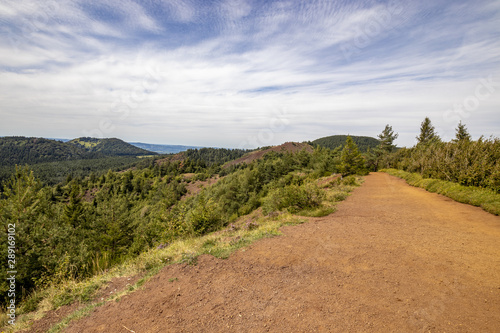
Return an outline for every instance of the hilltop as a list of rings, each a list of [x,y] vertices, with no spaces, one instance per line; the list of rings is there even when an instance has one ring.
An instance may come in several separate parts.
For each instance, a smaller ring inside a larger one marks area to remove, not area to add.
[[[7,166],[18,164],[31,164],[49,162],[68,160],[72,160],[88,158],[93,158],[95,154],[89,154],[86,150],[81,147],[54,140],[30,137],[2,137],[0,140],[0,165]]]
[[[82,138],[73,139],[67,143],[70,144],[82,147],[86,151],[92,153],[99,153],[105,156],[139,156],[156,155],[157,153],[140,148],[116,138],[102,139],[87,137],[80,137]]]
[[[314,146],[318,145],[322,147],[333,149],[339,147],[343,147],[346,141],[347,135],[335,135],[321,138],[311,141]],[[351,136],[351,137],[358,147],[361,152],[367,152],[368,148],[372,149],[377,147],[380,143],[378,139],[372,137],[360,136]]]
[[[183,161],[188,159],[202,161],[210,165],[214,163],[224,164],[223,168],[226,168],[243,163],[247,164],[260,159],[267,154],[271,152],[284,153],[295,153],[304,150],[309,153],[312,153],[314,149],[311,144],[294,142],[287,142],[280,145],[260,148],[255,150],[229,149],[219,148],[213,148],[191,149],[167,157],[156,161],[159,164],[170,162],[176,162]]]

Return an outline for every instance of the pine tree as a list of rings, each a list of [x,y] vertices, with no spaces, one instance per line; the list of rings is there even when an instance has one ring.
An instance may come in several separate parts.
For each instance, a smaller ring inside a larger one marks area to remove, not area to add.
[[[51,221],[48,210],[50,206],[43,194],[41,184],[35,177],[33,173],[28,167],[22,168],[16,166],[16,170],[9,183],[4,186],[3,197],[0,201],[0,222],[5,231],[0,240],[0,252],[5,259],[10,259],[10,262],[5,261],[5,266],[17,271],[16,280],[16,296],[21,297],[23,289],[29,291],[33,288],[35,279],[39,278],[47,265],[48,250],[45,244],[49,236],[48,232]],[[0,304],[5,305],[6,292],[9,288],[7,279],[7,269],[2,269],[0,273]],[[16,245],[8,252],[9,241],[11,241]],[[11,240],[7,236],[7,230],[11,233]]]
[[[428,144],[432,142],[433,141],[439,141],[440,139],[436,132],[434,127],[428,117],[427,116],[421,124],[420,131],[420,135],[416,137],[417,141],[418,141],[417,144]]]
[[[362,174],[366,173],[365,163],[363,158],[356,145],[350,136],[347,136],[346,142],[341,154],[341,163],[340,167],[342,175],[345,176],[353,174]]]
[[[76,182],[72,182],[71,191],[69,197],[69,201],[63,210],[63,218],[72,228],[77,228],[81,225],[84,220],[84,210],[83,206],[81,202],[80,193],[80,186]]]
[[[391,126],[387,124],[381,134],[377,135],[380,141],[380,149],[386,152],[392,152],[396,147],[393,143],[398,137],[398,133],[394,133],[394,132]]]
[[[469,142],[471,141],[471,137],[465,125],[460,121],[456,130],[456,138],[452,141],[457,142]]]

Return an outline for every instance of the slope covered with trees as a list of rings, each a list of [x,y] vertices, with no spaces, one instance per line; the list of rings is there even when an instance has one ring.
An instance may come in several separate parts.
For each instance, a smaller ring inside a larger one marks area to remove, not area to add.
[[[13,137],[0,137],[0,165],[3,166],[19,164],[32,164],[57,161],[72,160],[98,157],[98,154],[89,154],[86,150],[79,146],[69,145],[63,142],[41,138]]]
[[[147,151],[136,147],[118,139],[106,139],[84,138],[76,139],[66,142],[41,138],[13,137],[0,137],[0,166],[32,164],[61,161],[88,159],[93,159],[111,156],[141,156],[156,155],[156,153]]]
[[[208,165],[219,164],[223,164],[230,161],[235,160],[239,158],[249,151],[248,150],[238,149],[212,148],[203,148],[199,149],[189,149],[181,154],[192,160],[200,160],[204,161]]]
[[[68,142],[70,144],[81,147],[85,150],[90,153],[98,153],[105,156],[139,156],[156,155],[157,153],[146,150],[135,146],[116,138],[102,139],[86,137],[82,137],[80,138],[74,139]]]
[[[133,146],[118,139],[98,139],[86,138],[76,139],[69,142],[39,138],[15,137],[1,137],[0,142],[0,183],[7,181],[15,171],[15,165],[30,165],[36,172],[38,178],[45,184],[54,184],[64,181],[68,176],[75,177],[86,177],[92,173],[101,174],[110,170],[118,170],[132,167],[141,162],[137,157],[149,156],[157,154]]]
[[[30,168],[34,171],[38,178],[43,184],[50,185],[55,185],[59,183],[63,183],[74,178],[84,178],[91,175],[98,176],[105,174],[108,170],[117,171],[129,169],[142,164],[148,164],[151,159],[140,159],[134,156],[112,156],[92,159],[84,159],[30,164]],[[0,184],[8,181],[15,172],[17,166],[12,165],[8,166],[0,166]]]

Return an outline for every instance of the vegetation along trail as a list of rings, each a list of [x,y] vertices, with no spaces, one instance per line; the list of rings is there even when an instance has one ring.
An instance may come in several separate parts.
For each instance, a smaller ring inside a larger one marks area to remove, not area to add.
[[[409,186],[403,181],[383,173],[373,173],[365,178],[365,183],[340,205],[337,212],[322,218],[312,218],[310,223],[283,228],[283,236],[261,240],[223,260],[206,255],[199,257],[197,265],[172,265],[165,268],[145,285],[143,289],[98,308],[91,316],[72,323],[65,332],[331,332],[372,332],[498,332],[500,326],[500,218],[474,207],[458,203],[444,197]]]

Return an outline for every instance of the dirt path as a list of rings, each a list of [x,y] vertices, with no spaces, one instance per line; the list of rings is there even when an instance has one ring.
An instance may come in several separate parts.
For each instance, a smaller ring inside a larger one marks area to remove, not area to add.
[[[178,265],[167,267],[141,290],[100,308],[92,316],[71,324],[67,332],[283,332],[500,332],[500,218],[473,207],[406,185],[403,181],[388,175],[376,173],[366,177],[365,183],[330,216],[314,219],[308,224],[283,228],[284,236],[260,241],[224,260],[202,255],[197,266]]]

